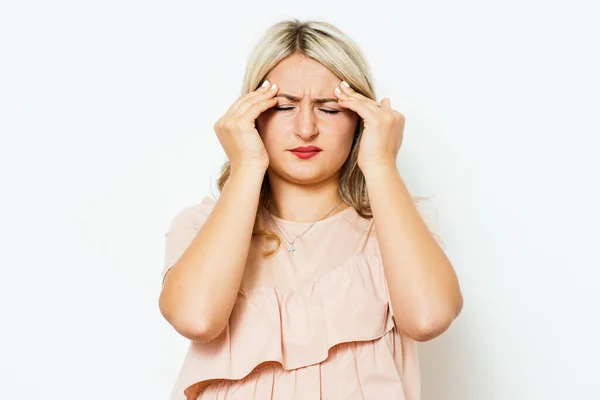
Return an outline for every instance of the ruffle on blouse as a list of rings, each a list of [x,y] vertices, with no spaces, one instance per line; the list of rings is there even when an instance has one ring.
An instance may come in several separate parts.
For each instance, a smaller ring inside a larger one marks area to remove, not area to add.
[[[374,340],[382,337],[395,327],[389,306],[387,288],[380,259],[374,254],[360,253],[351,257],[341,265],[329,271],[315,282],[306,285],[298,290],[282,290],[274,288],[241,289],[239,293],[227,326],[220,336],[208,343],[191,343],[172,393],[172,399],[195,400],[205,387],[217,381],[243,379],[260,366],[274,362],[280,364],[283,369],[290,370],[320,363],[327,359],[331,348],[342,343]]]

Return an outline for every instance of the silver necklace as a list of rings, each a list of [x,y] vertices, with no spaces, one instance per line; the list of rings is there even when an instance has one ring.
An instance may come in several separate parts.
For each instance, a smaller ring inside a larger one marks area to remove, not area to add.
[[[267,210],[268,215],[284,238],[289,245],[288,250],[290,256],[293,256],[295,250],[296,250],[294,245],[297,239],[304,235],[307,231],[313,227],[315,223],[326,218],[328,216],[341,204],[342,200],[340,200],[336,205],[329,213],[319,220],[315,221],[303,232],[291,241],[288,240],[283,232],[273,218],[271,213]]]

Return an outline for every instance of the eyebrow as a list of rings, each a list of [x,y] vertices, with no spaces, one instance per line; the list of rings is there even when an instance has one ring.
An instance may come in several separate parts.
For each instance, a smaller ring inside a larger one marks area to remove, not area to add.
[[[338,102],[338,98],[317,98],[312,100],[314,103],[319,104],[330,102]],[[299,101],[302,100],[298,97],[289,94],[283,93],[279,93],[274,97],[282,97],[287,99],[291,101]]]

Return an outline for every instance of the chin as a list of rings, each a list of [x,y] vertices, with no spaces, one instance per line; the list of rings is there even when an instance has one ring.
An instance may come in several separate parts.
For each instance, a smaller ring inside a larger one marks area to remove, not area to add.
[[[327,178],[329,175],[316,166],[311,166],[307,165],[303,166],[293,165],[289,165],[282,169],[274,168],[275,172],[284,179],[291,182],[299,184],[307,184],[319,182]]]

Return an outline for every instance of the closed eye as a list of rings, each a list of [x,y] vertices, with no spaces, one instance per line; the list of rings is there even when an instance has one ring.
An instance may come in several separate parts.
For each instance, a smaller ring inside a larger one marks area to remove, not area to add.
[[[335,110],[319,109],[319,110],[328,114],[336,114],[340,112],[339,110]],[[292,107],[274,107],[275,110],[282,111],[286,111],[291,110],[294,108]]]

